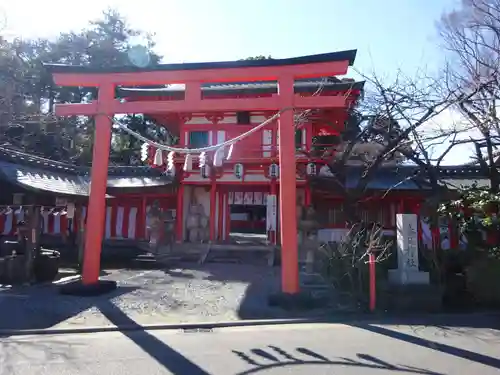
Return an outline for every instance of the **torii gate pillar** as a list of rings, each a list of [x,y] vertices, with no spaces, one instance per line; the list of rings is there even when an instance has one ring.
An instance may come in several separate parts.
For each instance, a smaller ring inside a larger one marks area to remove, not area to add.
[[[82,280],[84,285],[97,284],[99,280],[101,251],[105,225],[106,205],[106,197],[109,157],[112,129],[112,118],[106,113],[112,113],[108,107],[114,97],[114,86],[109,84],[100,86],[99,89],[97,102],[98,114],[94,116],[95,127],[93,149],[90,192],[89,202],[87,216],[90,220],[86,220],[87,224],[85,230],[85,243],[83,265]]]
[[[296,179],[295,138],[294,113],[292,109],[294,94],[294,76],[287,76],[279,79],[278,84],[278,92],[280,100],[281,109],[290,108],[281,114],[278,121],[279,139],[279,175],[280,183],[279,187],[280,191],[279,203],[280,213],[280,227],[282,275],[282,293],[295,294],[299,292],[298,248],[297,239],[296,208]]]

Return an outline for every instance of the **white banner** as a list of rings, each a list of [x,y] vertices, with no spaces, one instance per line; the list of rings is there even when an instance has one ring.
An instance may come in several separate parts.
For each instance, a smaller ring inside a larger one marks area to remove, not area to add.
[[[234,204],[237,205],[241,205],[243,204],[244,194],[243,192],[235,192],[234,195]]]
[[[267,198],[266,223],[267,231],[276,231],[277,221],[277,199],[276,195],[268,195]]]
[[[252,205],[254,204],[253,193],[254,192],[245,192],[244,195],[244,205]]]
[[[263,202],[263,193],[261,192],[254,192],[254,196],[253,194],[254,200],[254,204],[257,205],[262,205],[267,203],[265,202]]]

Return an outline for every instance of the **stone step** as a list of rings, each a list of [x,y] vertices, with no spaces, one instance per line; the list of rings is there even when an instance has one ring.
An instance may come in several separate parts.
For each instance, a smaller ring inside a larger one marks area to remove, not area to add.
[[[254,264],[261,264],[274,265],[274,259],[277,250],[273,246],[259,245],[245,245],[225,244],[191,243],[175,244],[172,246],[164,246],[160,247],[155,255],[151,254],[148,242],[138,245],[142,252],[150,256],[154,256],[164,262],[176,261],[206,263],[204,262],[217,263],[231,263]]]
[[[214,263],[238,263],[243,264],[266,265],[272,265],[274,256],[273,250],[268,248],[264,249],[254,249],[238,250],[219,248],[210,248],[210,249],[203,262]]]

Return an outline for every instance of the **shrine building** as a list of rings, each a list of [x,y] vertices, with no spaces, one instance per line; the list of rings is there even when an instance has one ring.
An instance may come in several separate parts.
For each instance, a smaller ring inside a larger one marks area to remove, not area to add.
[[[196,242],[229,243],[243,236],[272,245],[279,245],[280,159],[278,121],[274,121],[229,147],[224,147],[222,165],[214,166],[215,152],[207,152],[202,162],[196,153],[189,164],[181,153],[158,152],[155,147],[149,147],[145,167],[109,167],[107,178],[104,241],[148,241],[148,211],[155,201],[175,219],[175,238],[177,242]],[[116,80],[116,113],[140,113],[153,119],[178,140],[174,147],[196,149],[220,144],[247,132],[276,114],[276,107],[267,104],[279,93],[279,81],[254,74],[249,81],[236,82],[225,78],[220,82],[203,80],[198,88],[203,105],[193,106],[191,111],[179,104],[193,95],[189,84],[170,83],[161,88],[137,88],[134,79]],[[363,95],[364,82],[357,82],[340,74],[309,77],[305,74],[294,80],[292,89],[297,108],[306,111],[295,120],[296,201],[284,202],[288,205],[313,206],[318,216],[320,241],[339,241],[346,232],[341,195],[335,193],[333,174],[326,165],[342,152],[341,136],[346,130],[349,115]],[[65,206],[69,201],[78,206],[77,215],[86,216],[90,186],[90,169],[52,161],[0,147],[0,178],[3,188],[0,217],[0,235],[13,235],[23,204],[34,203],[46,206],[43,232],[46,237],[64,237],[68,229]],[[386,162],[368,186],[369,191],[389,192],[367,202],[362,215],[367,220],[380,222],[389,234],[394,233],[396,213],[416,213],[426,194],[426,184],[410,177],[400,183],[402,174],[411,177],[417,167],[402,165],[397,159]],[[219,70],[246,67],[258,69],[276,66],[304,66],[308,64],[336,63],[345,65],[345,70],[355,62],[356,50],[288,59],[200,64],[175,64],[176,71],[192,72],[202,68],[212,72],[215,80]],[[71,85],[79,83],[98,83],[101,75],[126,75],[144,71],[158,73],[162,68],[119,68],[100,71],[76,66],[48,65],[47,69],[63,84],[66,76]],[[478,169],[472,166],[442,167],[440,174],[456,182],[485,180]],[[60,115],[93,115],[97,107],[87,110],[77,104],[61,104]],[[360,164],[351,159],[345,187],[354,187],[361,176]],[[206,217],[206,226],[189,221],[193,204],[201,208],[199,215]],[[357,154],[376,153],[378,146],[371,144],[357,145]],[[139,82],[144,86],[157,83],[152,75]],[[308,106],[312,99],[320,103],[311,111]],[[162,105],[169,110],[162,113]]]

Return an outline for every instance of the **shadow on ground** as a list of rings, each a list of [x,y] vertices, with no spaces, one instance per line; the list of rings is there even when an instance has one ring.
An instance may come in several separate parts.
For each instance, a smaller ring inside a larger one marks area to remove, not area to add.
[[[322,308],[294,311],[268,306],[268,296],[280,290],[280,268],[273,267],[211,263],[203,265],[192,264],[171,264],[160,267],[156,264],[135,263],[116,264],[102,273],[103,278],[117,281],[119,286],[114,293],[98,297],[75,297],[58,295],[56,286],[38,286],[0,291],[0,329],[41,329],[51,327],[71,318],[70,326],[97,325],[107,321],[117,310],[121,311],[112,321],[119,321],[122,314],[127,317],[117,325],[130,324],[136,318],[139,323],[209,322],[233,320],[298,318],[327,321],[348,322],[366,321],[381,324],[429,325],[444,327],[454,327],[454,332],[465,327],[498,329],[499,320],[471,315],[430,315],[408,316],[400,317],[341,312],[332,308]],[[116,272],[110,268],[124,270]],[[102,311],[103,305],[107,310]]]
[[[492,348],[500,346],[500,315],[490,314],[464,314],[460,315],[445,314],[441,315],[432,315],[408,317],[370,317],[365,317],[366,321],[346,323],[349,326],[414,345],[496,369],[500,369],[500,358],[478,352],[480,348],[468,349],[444,343],[438,338],[450,338],[454,336],[461,336],[473,345],[479,340],[488,345],[496,345]],[[403,364],[390,363],[367,353],[357,353],[355,358],[342,357],[330,358],[306,348],[298,347],[293,351],[287,351],[275,346],[270,345],[263,348],[254,348],[244,352],[233,350],[233,354],[250,365],[250,369],[237,375],[248,375],[278,368],[286,369],[291,372],[296,367],[304,367],[303,371],[307,371],[307,365],[343,366],[360,368],[360,372],[364,373],[368,370],[385,370],[397,373],[437,375],[442,373],[431,370],[434,363],[426,363],[426,368],[407,366]],[[425,334],[420,335],[419,329],[425,330]]]
[[[286,351],[279,347],[270,345],[263,349],[259,348],[252,349],[247,352],[233,351],[236,356],[253,367],[236,375],[246,375],[262,373],[266,373],[274,369],[286,369],[291,372],[297,368],[302,369],[307,372],[307,366],[341,366],[358,368],[364,373],[368,370],[384,370],[393,371],[399,373],[429,375],[442,375],[441,373],[435,372],[430,370],[397,364],[392,364],[377,358],[368,354],[358,353],[355,358],[329,358],[309,349],[302,347],[297,347],[294,352]]]
[[[135,330],[129,330],[121,332],[127,337],[172,374],[181,375],[187,374],[192,375],[210,375],[198,365],[187,358],[164,342],[153,335],[146,331],[125,313],[115,305],[108,301],[103,300],[96,305],[103,313],[106,318],[112,323],[117,326],[137,327]]]
[[[350,326],[419,346],[488,366],[500,370],[500,358],[486,355],[440,342],[438,338],[443,338],[455,336],[460,336],[490,344],[500,345],[500,314],[444,314],[442,315],[431,315],[416,317],[389,317],[376,319],[372,318],[373,322],[367,321],[356,323],[349,323]],[[436,339],[431,341],[427,335],[419,336],[419,329],[433,329],[433,335]],[[409,332],[403,332],[396,326],[406,326],[415,327]],[[481,329],[488,331],[489,337],[480,337]]]
[[[107,302],[112,306],[111,300],[124,294],[133,292],[135,287],[121,287],[111,293],[102,296],[89,298],[59,295],[57,286],[53,285],[21,287],[16,287],[0,291],[0,301],[2,305],[0,309],[0,330],[12,330],[45,329],[50,328],[69,319],[77,316],[86,310],[93,309],[98,313],[97,306]],[[84,327],[84,321],[80,323]]]

